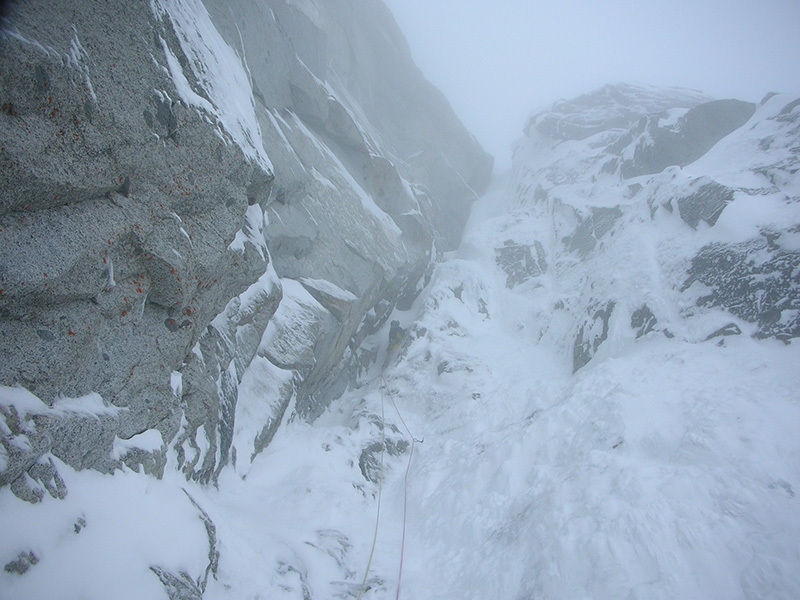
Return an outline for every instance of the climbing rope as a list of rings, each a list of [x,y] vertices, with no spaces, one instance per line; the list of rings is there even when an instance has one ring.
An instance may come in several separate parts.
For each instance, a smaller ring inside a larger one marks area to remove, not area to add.
[[[407,515],[408,485],[408,480],[413,457],[413,454],[416,443],[421,443],[425,440],[418,440],[411,432],[401,414],[391,394],[390,393],[389,398],[411,441],[409,456],[404,478],[404,491],[403,514],[401,545],[396,595],[395,600],[399,600],[400,596],[401,584],[403,570],[405,546]]]
[[[385,438],[385,391],[388,396],[408,436],[411,440],[408,463],[405,471],[404,482],[403,514],[402,531],[397,586],[395,600],[399,600],[404,559],[407,515],[408,487],[409,476],[415,445],[424,441],[416,438],[412,434],[387,387],[383,374],[388,365],[392,353],[390,349],[387,353],[383,366],[379,375],[365,383],[369,384],[380,378],[381,414],[381,448],[376,517],[372,545],[364,575],[356,600],[360,600],[367,589],[366,585],[372,561],[376,547],[380,518],[384,471],[384,460],[386,447]]]
[[[416,440],[412,438],[409,454],[409,458],[404,479],[404,491],[403,514],[402,534],[401,541],[400,558],[397,583],[396,600],[399,600],[403,568],[405,544],[407,513],[408,481],[409,474]]]
[[[376,516],[373,539],[368,561],[363,579],[356,600],[360,600],[366,590],[366,584],[376,546],[380,517],[384,470],[385,442],[385,433],[384,386],[383,382],[380,388],[381,396],[381,444],[380,465],[378,483],[377,507]]]

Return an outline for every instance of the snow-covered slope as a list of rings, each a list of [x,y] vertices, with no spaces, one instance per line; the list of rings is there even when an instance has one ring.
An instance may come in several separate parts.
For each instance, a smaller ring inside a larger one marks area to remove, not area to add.
[[[580,139],[554,139],[531,129],[516,150],[516,173],[505,191],[476,205],[459,257],[440,266],[403,358],[387,378],[414,434],[425,439],[410,478],[410,514],[406,585],[409,598],[796,598],[800,592],[800,521],[797,504],[800,409],[797,332],[800,202],[797,173],[798,105],[794,97],[774,96],[764,101],[750,118],[696,162],[629,179],[602,167],[613,156],[608,144],[626,138],[636,147],[629,130],[616,126]],[[617,158],[628,150],[619,144]]]

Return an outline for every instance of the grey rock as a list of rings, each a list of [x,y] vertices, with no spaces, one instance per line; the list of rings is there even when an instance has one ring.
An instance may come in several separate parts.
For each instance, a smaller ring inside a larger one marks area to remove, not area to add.
[[[50,452],[64,461],[79,468],[91,467],[104,472],[111,472],[116,465],[108,454],[117,433],[122,437],[128,437],[121,432],[121,413],[114,415],[102,414],[98,415],[77,413],[65,414],[59,410],[33,416],[38,429],[44,432],[51,441]]]
[[[397,456],[407,452],[409,445],[408,441],[402,439],[398,440],[387,439],[383,443],[377,442],[371,444],[363,448],[359,456],[359,468],[366,480],[375,483],[380,482],[383,474],[381,468],[381,453],[384,452],[391,456]]]
[[[293,381],[287,381],[276,390],[279,401],[277,405],[273,407],[273,411],[256,436],[252,441],[252,451],[250,455],[250,462],[262,451],[269,445],[277,432],[292,399],[295,395],[296,391],[296,387]]]
[[[49,403],[58,395],[77,397],[93,391],[126,410],[116,423],[73,418],[68,424],[55,415],[37,417],[53,441],[53,453],[75,467],[112,468],[108,456],[115,433],[124,439],[149,428],[158,428],[166,441],[175,437],[180,421],[180,403],[169,388],[170,371],[178,369],[208,323],[222,308],[265,270],[265,261],[255,251],[239,255],[227,249],[243,222],[248,189],[261,169],[247,161],[239,149],[220,140],[204,114],[179,102],[173,84],[160,65],[167,63],[158,38],[165,37],[181,51],[167,23],[155,18],[147,6],[110,5],[87,2],[71,6],[31,2],[15,11],[14,32],[3,34],[0,94],[16,107],[13,114],[0,116],[3,133],[0,266],[0,377],[5,385],[23,385]],[[117,28],[142,32],[139,36],[118,35]],[[146,112],[156,116],[149,120],[139,117]]]
[[[712,244],[705,247],[692,259],[687,278],[682,285],[682,290],[687,290],[696,282],[703,284],[709,290],[697,300],[698,305],[706,307],[722,307],[743,320],[758,324],[756,336],[761,338],[772,337],[784,340],[800,337],[800,287],[797,283],[797,273],[800,266],[800,252],[789,252],[774,243],[777,237],[766,231],[761,238],[740,244]]]
[[[51,448],[51,440],[44,432],[37,428],[36,423],[32,421],[32,416],[20,411],[13,405],[8,407],[0,405],[0,409],[4,422],[4,426],[0,426],[0,442],[4,451],[5,465],[0,474],[0,486],[7,485],[24,476],[29,469],[35,465],[38,459]]]
[[[339,326],[334,316],[310,295],[287,294],[284,302],[279,308],[261,347],[259,353],[280,368],[299,372],[303,376],[307,375],[317,363],[316,348],[326,340],[335,336]]]
[[[67,489],[63,480],[59,474],[51,457],[46,458],[42,457],[28,470],[29,475],[35,480],[41,483],[51,497],[58,499],[62,499],[66,497],[67,493]]]
[[[531,245],[518,244],[511,240],[505,240],[503,248],[495,248],[495,258],[497,265],[501,267],[507,276],[506,286],[510,289],[532,278],[543,274],[547,272],[546,254],[543,245],[538,241]]]
[[[576,252],[579,256],[584,257],[594,249],[601,238],[612,229],[617,220],[622,217],[622,211],[617,207],[593,207],[587,217],[582,218],[572,234],[563,240],[569,251]]]
[[[658,173],[672,165],[685,166],[700,158],[721,139],[746,123],[754,113],[756,108],[755,104],[736,100],[716,100],[693,107],[680,119],[674,128],[659,127],[660,114],[648,118],[643,128],[648,134],[636,144],[634,156],[630,161],[624,161],[621,166],[621,174],[625,179],[641,175]]]
[[[9,487],[12,493],[18,498],[29,503],[34,504],[41,502],[43,500],[45,491],[42,486],[33,480],[27,473],[23,473],[23,475],[11,481]]]
[[[234,48],[242,44],[246,56],[269,56],[271,60],[248,60],[258,99],[273,117],[262,114],[261,123],[266,138],[272,136],[276,123],[291,130],[297,127],[284,111],[289,109],[332,150],[352,176],[374,199],[377,205],[399,221],[409,209],[422,211],[428,224],[433,223],[446,249],[456,247],[467,216],[470,203],[487,184],[493,162],[460,124],[440,92],[422,78],[412,61],[406,41],[382,1],[316,2],[313,11],[302,11],[289,2],[258,3],[214,0],[206,3],[216,26]],[[419,199],[408,196],[397,175],[425,185],[431,193],[424,206],[415,206]],[[280,155],[269,154],[279,173],[304,177],[302,165],[284,163]],[[277,269],[282,276],[294,276]],[[281,145],[268,143],[271,149]]]
[[[388,457],[396,457],[408,452],[410,445],[409,441],[403,437],[400,431],[394,424],[386,422],[377,414],[366,412],[359,412],[354,415],[352,421],[354,427],[369,427],[374,430],[373,434],[376,438],[365,446],[359,454],[359,469],[366,480],[378,484],[383,476],[383,471]]]
[[[30,568],[38,563],[40,559],[31,551],[26,552],[21,552],[16,559],[8,563],[4,567],[4,572],[21,575],[25,574]]]
[[[487,184],[492,162],[458,120],[441,94],[421,76],[388,9],[378,0],[319,1],[317,17],[284,0],[205,2],[217,34],[246,61],[261,140],[238,143],[214,113],[215,94],[181,27],[160,4],[88,1],[70,5],[34,0],[19,6],[0,43],[0,100],[0,384],[28,388],[47,404],[96,392],[119,412],[95,417],[52,410],[33,415],[19,434],[32,442],[26,452],[11,452],[0,482],[32,500],[62,492],[46,452],[75,467],[109,471],[123,464],[160,476],[169,446],[187,477],[209,483],[235,458],[234,435],[240,384],[282,299],[276,276],[302,281],[321,306],[306,325],[307,340],[297,344],[298,331],[284,328],[263,356],[296,373],[252,444],[255,454],[270,441],[293,394],[300,415],[312,420],[375,359],[359,345],[397,305],[408,308],[429,274],[435,250],[456,247],[471,203]],[[157,428],[166,446],[156,453],[132,449],[120,461],[110,458],[115,438],[125,440]]]
[[[736,335],[741,335],[742,333],[741,329],[734,323],[729,323],[708,335],[704,341],[708,341],[715,338],[720,337],[726,337]]]
[[[650,308],[646,304],[635,310],[631,315],[630,327],[636,331],[636,338],[638,339],[653,331],[658,321]]]
[[[163,585],[168,596],[169,600],[202,600],[203,592],[198,585],[187,573],[183,572],[177,574],[158,566],[151,566],[150,569],[159,579]]]
[[[346,321],[357,299],[354,295],[324,281],[301,278],[299,281],[315,300],[316,300],[325,308],[338,320],[342,322]]]
[[[608,338],[609,328],[609,322],[616,304],[613,300],[603,304],[594,304],[588,309],[589,316],[580,327],[576,336],[573,346],[573,373],[578,371],[589,363],[602,343]]]
[[[625,84],[605,85],[595,91],[570,100],[560,100],[546,111],[533,116],[528,122],[525,129],[526,135],[530,135],[535,130],[555,140],[582,140],[601,132],[613,129],[627,129],[639,121],[642,117],[673,108],[690,108],[709,100],[706,96],[698,92],[674,88],[657,88],[645,86]]]
[[[76,521],[73,527],[73,530],[75,534],[79,534],[87,525],[87,523],[84,517],[79,517]]]
[[[13,406],[0,406],[0,414],[5,422],[0,427],[0,442],[3,451],[4,465],[0,475],[0,485],[9,485],[13,493],[19,498],[32,503],[40,502],[46,493],[54,498],[63,499],[67,494],[67,488],[56,467],[52,457],[49,453],[54,447],[54,433],[48,430],[48,423],[43,423],[43,414],[20,412]],[[69,417],[62,422],[69,422]]]
[[[700,186],[695,193],[678,199],[678,208],[681,218],[695,230],[698,226],[701,220],[706,222],[709,226],[714,226],[725,207],[734,199],[734,190],[726,187],[715,182],[711,181]]]
[[[216,579],[219,565],[220,552],[219,552],[216,526],[205,510],[201,507],[189,493],[184,488],[185,493],[193,505],[198,511],[205,527],[208,539],[209,548],[208,559],[209,561],[203,577],[197,584],[201,591],[205,591],[207,584],[209,575]]]

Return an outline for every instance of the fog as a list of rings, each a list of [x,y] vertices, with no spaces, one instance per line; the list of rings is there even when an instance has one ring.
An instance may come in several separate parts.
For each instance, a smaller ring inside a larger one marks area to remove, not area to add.
[[[800,92],[800,2],[794,0],[675,0],[668,2],[559,0],[385,0],[406,36],[414,59],[428,78],[443,91],[464,123],[496,160],[497,171],[510,166],[510,144],[519,136],[527,116],[538,107],[585,92],[607,83],[625,82],[686,87],[701,90],[715,97],[758,101],[769,91]]]

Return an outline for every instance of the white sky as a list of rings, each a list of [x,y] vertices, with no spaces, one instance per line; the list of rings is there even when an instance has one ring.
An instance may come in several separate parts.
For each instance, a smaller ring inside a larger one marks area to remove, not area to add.
[[[717,98],[733,97],[758,102],[768,91],[800,92],[800,0],[552,0],[386,0],[410,44],[412,55],[426,76],[445,93],[464,124],[496,159],[496,170],[510,166],[510,144],[521,135],[526,118],[533,110],[561,98],[570,98],[608,83],[625,82],[687,87],[703,91]]]

